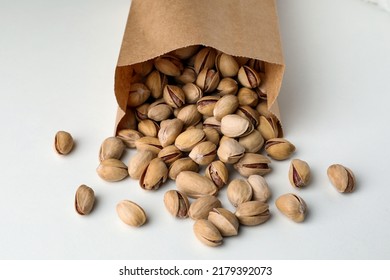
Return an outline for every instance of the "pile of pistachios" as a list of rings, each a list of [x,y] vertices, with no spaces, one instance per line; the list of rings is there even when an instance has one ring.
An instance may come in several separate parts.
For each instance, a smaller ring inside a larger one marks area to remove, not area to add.
[[[270,216],[268,200],[272,192],[263,176],[271,172],[271,159],[279,161],[289,159],[295,151],[295,146],[284,138],[279,120],[267,107],[267,92],[262,82],[266,76],[267,64],[259,60],[232,56],[209,47],[199,46],[190,46],[133,66],[126,113],[118,125],[117,136],[105,139],[101,146],[99,155],[100,163],[97,169],[98,175],[107,182],[120,181],[128,176],[139,181],[140,187],[146,190],[157,190],[169,179],[176,181],[176,189],[167,190],[164,196],[164,204],[169,213],[178,218],[191,218],[195,220],[194,229],[196,237],[206,245],[215,246],[222,244],[223,237],[238,235],[239,225],[254,226],[266,222]],[[278,197],[275,202],[277,209],[295,222],[302,222],[305,218],[307,207],[305,201],[295,194],[289,193]],[[118,217],[125,223],[132,226],[142,226],[147,219],[145,212],[138,204],[124,199],[117,206]],[[352,171],[340,165],[333,165],[328,170],[329,178],[340,192],[353,192],[355,183]],[[310,180],[310,167],[304,160],[292,159],[288,176],[292,186],[296,188],[306,187]],[[94,206],[94,191],[83,184],[76,192],[75,206],[79,214],[88,214]],[[225,186],[228,200],[236,209],[234,213],[223,207],[217,195]],[[62,133],[61,139],[57,139],[58,151],[68,152],[70,146],[62,142],[72,138]],[[120,160],[126,147],[137,149],[127,165]],[[240,177],[229,181],[229,170],[236,170]]]

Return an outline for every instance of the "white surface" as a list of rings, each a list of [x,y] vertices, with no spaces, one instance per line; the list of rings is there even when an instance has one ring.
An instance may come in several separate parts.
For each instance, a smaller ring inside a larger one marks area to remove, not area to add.
[[[390,54],[390,15],[362,1],[349,0],[341,1],[279,0],[278,4],[283,45],[287,67],[280,97],[280,104],[287,138],[297,145],[296,157],[309,161],[312,168],[313,182],[304,190],[294,191],[287,180],[288,161],[273,164],[274,172],[266,177],[274,195],[269,203],[272,217],[267,223],[256,227],[241,227],[239,237],[225,238],[225,244],[218,248],[209,248],[198,242],[193,234],[191,220],[174,220],[164,208],[162,198],[165,191],[175,186],[169,183],[156,192],[143,191],[131,178],[117,183],[105,183],[94,173],[98,163],[97,155],[101,141],[112,134],[116,108],[113,90],[114,71],[129,8],[129,1],[20,1],[0,1],[0,125],[1,129],[0,258],[5,259],[383,259],[390,259],[390,211],[388,174],[390,151],[388,147],[390,110]],[[295,192],[306,200],[310,211],[305,223],[295,224],[279,214],[274,204],[276,197],[287,192]],[[326,167],[335,162],[343,163],[355,172],[358,184],[355,193],[347,195],[338,194],[326,178]],[[115,204],[122,199],[130,199],[143,206],[149,217],[148,224],[137,229],[127,227],[116,217]],[[97,204],[91,216],[81,217],[73,209],[74,191],[82,183],[93,187],[97,195]],[[75,150],[67,157],[57,156],[51,147],[56,130],[70,130],[77,142]],[[219,196],[226,207],[232,210],[223,191]]]

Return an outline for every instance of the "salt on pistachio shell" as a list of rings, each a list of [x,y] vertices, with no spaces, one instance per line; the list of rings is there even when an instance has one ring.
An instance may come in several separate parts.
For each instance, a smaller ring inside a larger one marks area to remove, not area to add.
[[[244,87],[240,89],[237,94],[238,101],[240,106],[249,106],[254,107],[257,105],[258,101],[258,96],[256,92],[251,89]]]
[[[128,107],[136,107],[144,103],[149,97],[151,93],[149,89],[142,83],[133,83],[135,84],[131,84],[129,91],[128,99],[127,104]]]
[[[241,67],[240,68],[238,72],[238,80],[244,87],[251,88],[255,88],[259,86],[261,81],[260,75],[253,69],[250,67],[245,65]]]
[[[191,57],[196,54],[200,47],[200,45],[192,45],[190,46],[189,46],[177,49],[171,52],[170,54],[182,60],[185,60]]]
[[[143,103],[135,108],[135,112],[136,120],[139,121],[146,119],[148,119],[148,112],[150,104],[148,103]]]
[[[147,115],[149,119],[159,122],[167,119],[171,116],[173,112],[173,108],[167,104],[165,103],[164,99],[159,99],[152,103],[151,103],[148,109]]]
[[[263,117],[265,116],[260,116],[259,123],[258,127],[257,128],[261,133],[264,139],[267,140],[274,138],[276,138],[282,134],[280,130],[281,129],[278,124],[278,120],[273,116],[269,118]]]
[[[208,178],[197,173],[192,171],[182,171],[177,175],[176,180],[176,185],[179,191],[183,192],[189,197],[194,198],[198,198],[202,196],[209,195],[215,195],[218,193],[218,189],[216,185]]]
[[[117,126],[117,130],[119,131],[123,129],[136,129],[137,125],[137,118],[136,120],[134,109],[132,108],[127,107],[125,113],[125,114],[120,120]]]
[[[215,158],[217,153],[217,148],[215,144],[209,141],[205,141],[200,143],[195,146],[194,147],[189,154],[189,157],[197,163],[197,164],[202,165],[207,165],[211,163]]]
[[[295,222],[302,222],[305,218],[307,210],[307,207],[305,201],[300,197],[294,194],[290,193],[282,195],[276,199],[275,204],[279,211],[289,218]]]
[[[214,49],[209,47],[204,47],[196,54],[194,64],[194,68],[196,73],[200,73],[200,71],[206,68],[209,69],[213,68],[215,63],[215,59],[218,52]]]
[[[235,214],[241,224],[249,226],[252,226],[261,224],[265,222],[270,218],[269,205],[266,203],[258,201],[250,201],[240,204],[237,208]]]
[[[186,83],[182,88],[183,91],[185,95],[185,103],[188,104],[196,104],[196,103],[199,99],[203,97],[203,93],[201,89],[196,85],[193,83]]]
[[[253,130],[253,125],[246,119],[236,114],[231,114],[224,116],[221,120],[221,131],[223,135],[234,138],[237,137],[241,137],[250,134]]]
[[[135,141],[135,145],[138,151],[139,150],[148,150],[156,154],[157,154],[161,151],[162,147],[159,141],[156,137],[145,136]]]
[[[193,228],[196,237],[204,244],[208,246],[214,247],[219,246],[223,243],[223,238],[217,228],[209,221],[204,219],[200,219],[195,222]]]
[[[176,82],[181,84],[194,83],[196,80],[196,75],[195,71],[193,67],[185,67],[183,71],[180,76],[177,76],[174,78]]]
[[[249,106],[245,105],[246,106],[239,106],[236,112],[236,114],[242,117],[247,119],[251,122],[254,127],[257,127],[259,124],[259,120],[260,116],[258,112],[256,110]]]
[[[145,120],[141,120],[138,124],[138,131],[142,133],[145,136],[152,137],[156,137],[158,133],[159,129],[159,127],[158,123],[150,119],[143,119]]]
[[[299,159],[293,159],[291,162],[289,170],[289,180],[292,186],[299,188],[306,186],[309,183],[310,179],[310,168],[307,162],[304,161]]]
[[[131,201],[127,200],[122,200],[117,204],[116,209],[118,215],[121,220],[126,224],[134,227],[138,227],[143,225],[146,221],[147,218],[144,210],[137,204]]]
[[[172,145],[164,147],[159,153],[157,156],[163,160],[165,164],[169,165],[173,163],[175,161],[182,157],[183,154],[182,153],[176,146]]]
[[[95,199],[95,195],[93,189],[83,184],[83,185],[79,186],[76,192],[75,197],[75,209],[77,213],[81,215],[85,215],[89,214],[92,210],[94,205]]]
[[[230,78],[225,78],[221,79],[216,89],[217,94],[221,96],[230,95],[236,95],[236,94],[238,90],[238,84],[234,79]]]
[[[339,192],[344,193],[350,193],[354,191],[355,189],[355,177],[352,171],[348,168],[340,164],[334,164],[330,166],[329,166],[327,170],[327,174],[329,179],[332,184]]]
[[[143,62],[132,65],[132,68],[135,72],[143,77],[147,76],[152,70],[153,68],[153,60],[150,60]]]
[[[193,203],[192,201],[191,205],[190,205],[188,214],[190,218],[194,220],[205,219],[208,217],[209,213],[212,209],[221,207],[221,203],[219,199],[214,196],[208,195],[197,198]]]
[[[164,74],[168,76],[180,76],[184,68],[182,63],[180,59],[172,55],[163,55],[159,57],[157,57],[154,61],[154,65],[157,70]]]
[[[178,135],[182,132],[183,126],[183,122],[179,119],[167,119],[169,120],[165,120],[160,123],[160,129],[158,134],[158,138],[163,148],[164,147],[168,146],[174,143]]]
[[[276,160],[284,160],[290,157],[295,150],[295,146],[287,140],[283,138],[273,138],[268,140],[267,140],[265,144],[265,150],[268,155],[272,158]]]
[[[197,101],[197,110],[204,116],[213,116],[213,111],[216,104],[220,97],[216,96],[204,96]]]
[[[173,85],[166,85],[163,90],[163,97],[166,103],[172,107],[173,108],[178,108],[182,107],[185,103],[185,95],[183,91],[180,87]]]
[[[56,152],[61,155],[66,155],[70,153],[74,145],[74,142],[72,137],[71,134],[65,131],[58,131],[55,136],[54,145]]]
[[[186,195],[176,190],[168,190],[164,195],[164,204],[169,213],[173,216],[179,218],[187,218],[188,216],[188,212],[190,205],[189,201]]]
[[[252,198],[252,193],[253,193],[251,185],[249,184],[247,180],[241,179],[233,179],[229,184],[227,188],[227,195],[228,199],[232,204],[235,207],[243,203],[251,200]]]
[[[199,171],[199,167],[191,158],[185,157],[187,158],[181,158],[175,161],[169,166],[169,170],[168,175],[171,180],[176,180],[177,175],[183,171],[190,171],[197,172]]]
[[[239,68],[239,66],[235,58],[230,55],[223,53],[219,53],[216,57],[215,63],[216,67],[223,77],[233,77],[237,75]]]
[[[101,161],[109,158],[120,159],[126,147],[122,140],[120,138],[116,137],[110,137],[105,139],[101,145],[99,153],[99,160]]]
[[[146,86],[150,89],[151,93],[151,96],[156,99],[161,98],[162,96],[164,86],[168,83],[168,80],[166,76],[162,73],[156,70],[153,70],[147,77],[145,82]]]
[[[258,130],[253,130],[251,133],[245,136],[239,138],[238,142],[245,150],[245,152],[255,153],[259,151],[260,151],[264,144],[264,139],[261,134]]]
[[[196,145],[204,141],[205,141],[206,137],[204,131],[201,129],[191,129],[185,131],[178,135],[175,141],[175,146],[179,148],[181,151],[188,152],[192,150]]]
[[[166,165],[163,161],[162,159],[157,157],[157,158],[152,159],[149,164],[145,169],[139,181],[140,186],[144,189],[147,190],[156,190],[167,180],[168,174],[168,169]]]
[[[149,164],[151,160],[155,158],[156,156],[157,155],[153,152],[148,150],[140,150],[142,151],[137,151],[137,152],[134,156],[133,155],[129,161],[128,166],[128,172],[131,178],[136,179],[140,179],[144,171]]]
[[[221,139],[219,147],[217,151],[217,154],[219,158],[222,162],[232,164],[237,162],[244,156],[245,152],[245,148],[241,145],[240,146],[239,142],[232,138],[226,137],[225,136]]]
[[[122,180],[128,176],[128,167],[121,161],[117,159],[106,159],[101,162],[97,168],[97,173],[99,177],[106,181],[113,182]]]
[[[207,167],[205,171],[205,176],[208,178],[220,189],[225,185],[227,184],[229,176],[228,170],[226,166],[222,161],[218,160],[210,163]]]
[[[216,130],[217,130],[217,132],[221,134],[221,122],[215,119],[215,117],[207,117],[203,122],[203,128],[212,128]]]
[[[198,112],[197,107],[196,105],[192,104],[182,107],[181,109],[177,115],[177,118],[183,121],[184,128],[185,128],[198,124],[202,119],[202,115]]]
[[[206,136],[206,141],[209,141],[217,145],[219,144],[220,136],[217,130],[213,128],[209,127],[204,127],[203,130]]]
[[[219,74],[216,70],[204,68],[204,69],[200,71],[197,77],[196,81],[196,85],[200,87],[205,93],[210,93],[214,91],[217,87],[220,81]]]
[[[133,129],[122,129],[117,132],[117,137],[121,139],[125,145],[129,148],[135,148],[135,142],[139,139],[143,137],[144,135],[138,131]]]
[[[220,98],[216,103],[213,110],[213,114],[216,119],[220,121],[223,117],[227,115],[232,114],[236,111],[239,105],[239,102],[237,96],[233,95],[225,95]]]
[[[271,194],[271,192],[266,181],[262,176],[258,175],[252,175],[247,178],[248,182],[252,188],[252,200],[256,201],[265,202],[270,198]]]
[[[238,234],[239,222],[237,218],[233,213],[226,209],[222,208],[214,208],[213,210],[209,212],[208,219],[209,221],[213,223],[216,228],[218,229],[222,236],[234,236]]]
[[[269,165],[271,162],[269,158],[260,154],[250,153],[245,153],[245,154],[235,165],[234,163],[234,167],[242,176],[246,177],[257,174],[262,176],[265,175],[271,171]]]

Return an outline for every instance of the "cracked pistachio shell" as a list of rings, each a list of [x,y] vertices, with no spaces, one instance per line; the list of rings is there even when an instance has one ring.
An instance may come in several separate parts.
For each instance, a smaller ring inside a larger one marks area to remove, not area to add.
[[[208,246],[213,247],[219,246],[223,243],[223,238],[218,229],[209,221],[204,219],[200,219],[195,222],[193,228],[195,235],[202,243]]]
[[[279,122],[275,116],[268,118],[261,116],[260,115],[259,124],[257,128],[261,133],[264,139],[267,140],[280,137],[283,135],[281,127]]]
[[[178,191],[174,190],[168,190],[164,195],[164,204],[169,213],[173,216],[179,218],[187,218],[190,205],[189,201],[186,195]]]
[[[141,151],[142,150],[148,150],[156,154],[157,154],[161,151],[162,147],[159,141],[156,137],[145,136],[135,141],[135,145],[137,149],[137,150]]]
[[[154,137],[154,139],[157,135],[159,130],[159,126],[158,123],[150,119],[143,119],[145,120],[141,120],[138,124],[138,131],[144,135],[145,136],[150,137]]]
[[[61,155],[65,155],[70,153],[73,147],[74,143],[73,139],[70,133],[69,133],[65,131],[58,131],[55,136],[54,145],[56,152]]]
[[[137,121],[134,108],[131,108],[127,107],[126,110],[125,114],[120,120],[118,124],[117,129],[118,131],[124,129],[136,129],[137,125]]]
[[[271,170],[269,166],[271,162],[269,158],[260,154],[252,153],[245,153],[245,154],[235,165],[234,163],[234,167],[240,174],[241,175],[245,177],[249,177],[251,175],[260,175],[262,176],[270,172]]]
[[[252,193],[253,193],[251,185],[249,184],[247,180],[241,179],[233,179],[229,184],[227,188],[227,195],[228,199],[232,204],[235,207],[243,203],[251,200],[252,198]]]
[[[163,97],[166,103],[167,104],[169,105],[173,108],[178,108],[182,107],[185,103],[185,95],[183,91],[180,87],[173,85],[166,85],[163,90]]]
[[[180,149],[180,150],[185,152],[189,152],[198,144],[206,140],[206,136],[203,130],[201,129],[194,128],[194,129],[187,130],[178,135],[175,141],[175,146]]]
[[[185,95],[185,103],[188,104],[196,104],[196,103],[199,99],[203,97],[203,93],[201,89],[196,85],[193,83],[186,83],[182,88],[183,91]]]
[[[265,150],[268,155],[272,158],[276,160],[284,160],[288,158],[293,154],[295,150],[295,146],[287,140],[283,138],[274,138],[267,140],[265,144]]]
[[[218,229],[222,236],[234,236],[238,234],[239,222],[237,218],[233,213],[226,209],[222,208],[214,208],[213,210],[209,212],[208,219],[209,221],[213,223],[216,228]]]
[[[258,175],[252,175],[247,178],[248,182],[252,188],[252,200],[257,201],[263,202],[267,202],[271,195],[271,192],[266,181],[262,176]]]
[[[185,60],[191,57],[197,53],[200,47],[199,45],[193,45],[189,46],[177,49],[169,53],[172,55],[182,60]]]
[[[232,114],[236,111],[239,105],[239,101],[236,95],[225,95],[220,98],[216,103],[213,110],[213,114],[216,119],[216,120],[221,121],[222,118],[227,115]]]
[[[194,198],[198,198],[207,195],[216,195],[218,191],[217,187],[211,180],[206,177],[201,175],[196,172],[190,171],[182,171],[177,175],[176,179],[176,183],[178,190],[184,193],[189,197]]]
[[[254,69],[255,71],[264,73],[265,71],[265,65],[264,61],[263,61],[256,59],[249,59],[247,63],[246,64],[250,67]]]
[[[179,119],[167,119],[169,120],[165,120],[160,123],[160,129],[158,133],[158,138],[163,148],[164,147],[168,146],[174,143],[178,135],[182,132],[183,126],[183,122]]]
[[[144,171],[140,178],[139,183],[142,188],[146,190],[156,190],[167,180],[168,174],[168,169],[166,165],[163,161],[162,159],[157,157],[157,158],[152,159],[149,164]]]
[[[191,205],[190,205],[188,214],[190,218],[194,220],[205,219],[207,219],[208,216],[210,211],[215,208],[221,207],[221,203],[218,198],[214,196],[208,195],[197,198]]]
[[[172,145],[164,147],[160,152],[159,151],[158,157],[162,159],[165,163],[165,164],[169,165],[173,163],[175,161],[182,157],[183,154],[182,153],[176,146]]]
[[[164,86],[168,83],[168,80],[166,76],[162,73],[156,70],[153,70],[147,77],[145,82],[146,86],[150,89],[151,93],[151,96],[156,99],[161,98],[162,96]]]
[[[145,213],[143,209],[137,204],[131,201],[127,200],[122,200],[117,204],[116,209],[118,215],[121,220],[126,224],[130,226],[137,227],[141,226],[145,223],[147,218]]]
[[[99,160],[102,161],[109,158],[120,159],[126,147],[122,140],[120,138],[116,137],[110,137],[105,139],[101,145],[99,153]]]
[[[254,107],[257,105],[258,101],[258,97],[257,93],[254,90],[244,87],[240,89],[237,94],[238,101],[240,106],[249,106]]]
[[[276,199],[275,204],[279,211],[286,216],[292,220],[296,222],[302,222],[305,218],[307,210],[307,207],[305,201],[300,197],[294,194],[290,193],[282,195]]]
[[[206,141],[209,141],[217,145],[219,144],[220,139],[220,135],[216,129],[209,127],[204,127],[203,130],[206,136]]]
[[[216,130],[217,130],[218,133],[221,134],[221,122],[215,119],[215,117],[207,117],[203,122],[203,128],[212,128]]]
[[[219,158],[222,162],[232,164],[237,162],[244,156],[245,152],[245,148],[241,145],[240,145],[238,141],[232,138],[229,138],[224,136],[221,140],[217,152],[217,154]]]
[[[82,185],[78,187],[78,188],[75,195],[75,209],[77,213],[81,215],[85,215],[89,214],[92,210],[94,205],[95,199],[95,197],[93,189],[85,185]]]
[[[131,84],[128,97],[127,106],[130,107],[135,107],[139,106],[145,102],[149,97],[151,93],[150,91],[144,84],[140,83],[133,83],[135,84]]]
[[[289,170],[289,180],[292,186],[299,188],[306,186],[309,183],[310,179],[310,168],[307,162],[297,159],[293,159],[291,162]]]
[[[249,226],[252,226],[261,224],[265,222],[270,218],[269,205],[266,203],[258,201],[250,201],[240,204],[237,208],[235,214],[241,224]]]
[[[236,114],[242,117],[247,119],[252,123],[254,127],[257,127],[259,124],[259,120],[260,116],[258,112],[256,110],[249,106],[245,105],[246,106],[239,106],[236,112]]]
[[[214,91],[217,87],[220,81],[219,74],[216,70],[212,69],[210,69],[204,68],[198,75],[196,81],[196,85],[200,87],[205,93],[210,93]]]
[[[168,76],[180,76],[184,68],[182,63],[180,59],[172,55],[162,55],[154,60],[154,65],[157,70],[162,73]]]
[[[132,65],[132,68],[135,72],[136,73],[143,77],[147,76],[153,69],[153,60],[150,60],[143,62]]]
[[[215,63],[216,67],[223,77],[233,77],[237,75],[239,68],[239,66],[237,62],[233,56],[223,53],[221,53],[216,56],[216,60]]]
[[[155,158],[156,154],[151,151],[147,150],[140,150],[142,151],[137,151],[137,152],[134,156],[133,155],[129,161],[128,166],[128,172],[130,177],[134,179],[140,179],[144,171],[149,164],[151,160]]]
[[[231,114],[224,116],[221,120],[221,131],[223,135],[234,138],[237,137],[241,137],[250,134],[253,130],[253,125],[247,119],[240,116],[236,114]]]
[[[261,81],[260,75],[255,70],[248,66],[245,65],[241,67],[240,68],[238,72],[238,80],[244,87],[251,88],[255,88],[259,86]]]
[[[255,129],[249,135],[242,137],[239,138],[238,142],[245,150],[245,152],[255,153],[259,151],[260,151],[264,144],[264,139],[259,131]]]
[[[229,95],[236,95],[236,94],[238,90],[238,84],[234,79],[230,78],[225,78],[221,79],[216,89],[218,95],[222,96]]]
[[[198,112],[197,107],[196,105],[192,104],[182,107],[181,109],[177,115],[177,118],[183,121],[184,127],[185,128],[198,124],[202,119],[202,115]]]
[[[192,68],[194,67],[185,67],[181,75],[175,77],[175,81],[180,84],[194,83],[196,81],[196,77],[197,77],[194,69]]]
[[[181,158],[175,161],[170,165],[168,175],[170,179],[175,180],[178,174],[183,171],[190,171],[197,172],[199,171],[199,167],[191,158],[185,157],[187,158]]]
[[[354,191],[355,189],[355,177],[352,171],[348,168],[340,164],[334,164],[330,166],[329,166],[327,170],[327,174],[329,179],[332,184],[339,192],[344,193],[349,193]]]
[[[136,120],[139,121],[146,119],[148,119],[148,116],[147,116],[150,104],[148,103],[143,103],[143,104],[138,106],[135,108],[135,112]]]
[[[202,69],[209,69],[213,68],[215,64],[215,60],[217,53],[218,52],[214,49],[209,47],[204,47],[196,54],[194,64],[194,68],[196,73],[200,73]]]
[[[225,185],[227,184],[229,177],[229,175],[228,170],[226,166],[222,161],[218,160],[210,163],[207,167],[205,171],[205,176],[208,178],[220,189]]]
[[[173,113],[173,108],[164,102],[164,99],[159,99],[152,103],[151,103],[148,109],[147,115],[149,119],[159,122],[168,119]]]
[[[266,118],[271,118],[273,116],[272,112],[270,112],[268,108],[267,101],[261,101],[256,107],[256,111],[258,111],[260,115],[264,116]]]
[[[215,144],[209,141],[205,141],[200,143],[195,146],[194,147],[189,154],[189,157],[197,163],[197,164],[202,165],[207,165],[211,163],[215,158],[217,153],[217,148]]]
[[[143,137],[144,135],[138,131],[133,129],[121,129],[123,130],[119,130],[117,134],[117,137],[121,139],[125,145],[129,148],[135,148],[135,141]]]
[[[267,100],[268,97],[266,88],[262,83],[259,87],[255,88],[255,92],[257,93],[259,100],[260,101]],[[266,104],[267,104],[267,102],[263,102]]]
[[[213,116],[213,111],[215,106],[217,102],[220,98],[219,96],[204,96],[197,101],[197,109],[202,115],[207,116]]]
[[[97,168],[97,172],[100,178],[101,178],[106,181],[113,182],[122,180],[128,176],[128,167],[121,161],[117,159],[106,159],[101,162]]]

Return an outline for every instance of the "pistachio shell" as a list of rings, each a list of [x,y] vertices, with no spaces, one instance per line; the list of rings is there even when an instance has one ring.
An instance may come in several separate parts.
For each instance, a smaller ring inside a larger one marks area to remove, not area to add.
[[[117,137],[121,139],[128,148],[135,148],[135,142],[139,139],[143,137],[144,135],[136,130],[130,129],[121,129],[123,130],[119,130],[117,134]]]
[[[162,121],[167,119],[171,116],[173,112],[173,108],[164,102],[164,99],[159,99],[154,102],[150,104],[147,115],[149,119],[153,120],[157,122]]]
[[[99,153],[99,160],[101,161],[109,158],[120,159],[126,147],[122,140],[120,138],[116,137],[110,137],[105,139],[101,145]]]
[[[260,115],[259,114],[256,110],[249,106],[245,105],[246,106],[239,106],[236,112],[236,114],[242,117],[247,119],[251,122],[254,127],[258,127]]]
[[[249,201],[241,204],[237,207],[235,214],[241,224],[249,226],[252,226],[261,224],[267,221],[270,217],[269,207],[267,203],[265,203],[258,201]]]
[[[267,202],[271,195],[271,192],[266,181],[262,176],[258,175],[252,175],[247,178],[248,182],[252,188],[252,200],[263,202]]]
[[[57,153],[61,155],[65,155],[70,153],[73,147],[74,143],[73,139],[70,133],[69,133],[65,131],[58,131],[55,136],[54,146]]]
[[[246,119],[236,114],[231,114],[224,116],[221,120],[221,131],[223,135],[234,138],[235,137],[241,137],[247,135],[251,133],[253,129],[253,125]]]
[[[236,95],[236,94],[238,90],[238,84],[234,79],[230,78],[225,78],[221,79],[216,89],[218,95],[222,96],[229,95]]]
[[[142,188],[146,190],[156,190],[167,180],[168,174],[168,169],[166,165],[162,160],[162,159],[157,157],[157,158],[152,159],[149,164],[146,168],[141,176],[139,183]]]
[[[202,70],[201,70],[197,77],[196,81],[196,85],[200,87],[205,93],[210,93],[214,91],[217,87],[220,81],[219,74],[216,70],[212,69],[208,69],[206,68]]]
[[[149,165],[150,161],[156,157],[156,154],[151,151],[147,150],[140,150],[142,151],[137,151],[137,152],[130,160],[128,166],[128,172],[131,178],[136,179],[140,179],[146,168]]]
[[[139,150],[148,150],[156,154],[157,154],[161,151],[162,147],[159,141],[156,137],[145,136],[135,141],[135,145],[138,151]]]
[[[151,93],[151,96],[156,99],[161,98],[162,96],[164,86],[167,84],[168,80],[166,76],[162,73],[156,70],[153,70],[147,77],[145,82],[146,86],[150,89]]]
[[[209,221],[204,219],[200,219],[195,222],[193,228],[196,237],[205,245],[213,247],[220,246],[222,243],[223,238],[217,228]]]
[[[209,221],[213,223],[216,228],[218,229],[222,236],[234,236],[238,234],[239,222],[237,218],[233,213],[226,209],[222,208],[214,208],[213,210],[209,212],[208,219]]]
[[[127,104],[127,106],[132,107],[136,107],[144,103],[149,97],[151,93],[150,91],[144,84],[140,83],[135,83],[130,86],[130,87],[128,99]]]
[[[215,119],[215,117],[207,117],[203,122],[203,128],[212,128],[216,130],[217,130],[217,132],[221,134],[221,122]]]
[[[187,218],[188,216],[188,212],[190,205],[190,204],[186,195],[178,191],[174,190],[168,190],[164,195],[164,204],[169,213],[173,216],[179,218]]]
[[[104,180],[106,181],[113,182],[122,180],[128,176],[128,169],[126,165],[121,161],[117,159],[106,159],[101,162],[97,168],[97,172],[99,176],[100,177]]]
[[[248,66],[243,66],[239,69],[238,74],[238,79],[241,84],[245,87],[250,88],[255,88],[259,86],[261,81],[260,76],[255,70]]]
[[[205,141],[200,143],[195,146],[194,147],[189,154],[189,157],[197,163],[197,164],[202,165],[207,165],[211,163],[215,158],[217,153],[217,148],[215,144],[209,141]]]
[[[327,172],[328,177],[332,184],[339,192],[344,193],[349,193],[354,191],[355,189],[355,177],[352,171],[348,168],[340,164],[334,164],[330,166],[329,165]]]
[[[209,141],[217,145],[218,145],[220,140],[220,136],[217,130],[211,127],[204,127],[203,130],[206,136],[206,141]]]
[[[289,218],[296,222],[302,222],[305,218],[307,210],[307,207],[305,201],[300,197],[294,194],[290,193],[279,196],[275,202],[275,204],[279,211]]]
[[[217,154],[219,158],[222,162],[232,164],[237,162],[244,156],[245,152],[245,148],[241,145],[240,146],[239,142],[232,138],[224,137],[223,136],[223,140],[220,143],[219,147],[217,151]]]
[[[184,193],[188,196],[192,198],[196,198],[207,195],[216,195],[218,191],[217,187],[210,179],[195,172],[191,171],[182,171],[177,175],[176,179],[176,183],[178,190]]]
[[[185,60],[191,57],[196,54],[200,47],[199,45],[193,45],[181,48],[180,48],[171,52],[170,54],[182,60]]]
[[[158,138],[163,148],[164,147],[168,146],[174,143],[177,137],[182,131],[183,127],[183,123],[181,120],[177,119],[167,119],[169,120],[165,120],[160,123],[160,129],[158,134]]]
[[[213,110],[213,114],[216,119],[216,120],[221,121],[222,118],[227,115],[232,114],[236,111],[239,105],[239,101],[237,97],[234,95],[225,95],[220,98],[216,103]]]
[[[197,110],[204,116],[213,116],[213,111],[216,104],[220,97],[216,96],[204,96],[197,101]]]
[[[194,68],[196,73],[198,73],[205,68],[210,69],[214,67],[216,55],[217,55],[217,51],[215,49],[208,47],[204,47],[196,54],[194,64]]]
[[[253,193],[251,185],[249,184],[247,180],[239,179],[233,179],[229,184],[227,188],[227,195],[228,199],[232,204],[235,207],[243,203],[251,200],[252,198],[252,193]]]
[[[180,59],[172,55],[164,55],[159,57],[154,60],[154,65],[158,71],[168,76],[180,76],[184,68],[182,63]]]
[[[163,97],[166,103],[172,107],[173,108],[179,108],[185,104],[185,95],[183,91],[180,87],[173,85],[166,85],[163,90]]]
[[[262,176],[270,172],[271,170],[269,166],[270,162],[271,162],[269,158],[260,154],[250,153],[245,153],[245,154],[235,165],[234,163],[234,167],[242,176],[246,177],[257,174]]]
[[[75,208],[77,213],[81,215],[85,215],[89,214],[92,210],[94,205],[95,199],[95,197],[93,189],[85,185],[81,185],[77,190],[75,196]]]
[[[217,55],[215,64],[218,70],[224,78],[225,77],[233,77],[237,75],[239,68],[239,66],[236,60],[230,55],[223,53],[221,53]]]
[[[178,135],[175,141],[175,146],[179,148],[181,151],[188,152],[192,150],[196,145],[204,141],[206,137],[204,131],[201,129],[191,129],[185,131]]]
[[[260,151],[264,144],[264,139],[261,134],[258,130],[253,130],[251,133],[243,137],[239,138],[238,142],[245,150],[245,152],[254,153]]]
[[[148,103],[143,103],[135,108],[135,112],[136,120],[139,121],[146,119],[148,119],[148,112],[150,104]]]
[[[196,81],[196,73],[193,67],[186,67],[181,74],[181,75],[175,77],[175,81],[178,83],[182,84],[193,83]]]
[[[185,128],[198,124],[202,119],[202,115],[198,112],[197,107],[196,105],[192,104],[188,105],[183,107],[182,108],[177,115],[177,118],[183,121],[184,128]]]
[[[208,165],[205,171],[205,176],[208,178],[220,189],[225,185],[227,184],[229,176],[228,170],[226,166],[223,162],[218,160],[219,161],[214,161]]]
[[[267,140],[265,146],[265,150],[270,157],[276,160],[284,160],[290,157],[295,150],[295,146],[287,140],[282,138],[274,138]]]
[[[215,208],[221,207],[221,203],[218,198],[214,196],[208,195],[197,198],[191,205],[190,205],[188,214],[190,218],[194,220],[205,219],[207,219],[208,216],[210,211]]]
[[[170,179],[175,180],[176,180],[177,175],[183,171],[190,171],[197,172],[199,171],[199,167],[192,159],[187,157],[188,158],[181,158],[173,162],[170,166],[168,175]]]
[[[183,154],[182,153],[176,146],[172,145],[165,147],[159,152],[158,157],[162,159],[163,160],[165,164],[169,165],[173,163],[175,161],[182,157]]]
[[[291,162],[289,172],[289,180],[292,186],[299,188],[306,186],[310,180],[310,168],[307,162],[297,159],[293,159]]]
[[[159,126],[158,123],[150,119],[143,119],[145,120],[141,120],[138,124],[138,131],[144,135],[144,136],[153,137],[155,138],[157,135],[159,130]]]
[[[277,121],[275,117],[267,118],[264,116],[260,116],[258,129],[261,133],[264,139],[267,140],[274,138],[277,138],[280,133]]]
[[[251,89],[243,87],[243,88],[240,89],[237,94],[238,101],[240,106],[249,106],[254,107],[257,105],[258,101],[258,96],[256,92]]]
[[[203,93],[201,89],[196,85],[193,83],[186,83],[182,88],[183,91],[185,95],[185,103],[188,104],[196,104],[196,103],[199,99],[203,97]]]
[[[118,215],[121,220],[126,224],[131,226],[138,227],[142,225],[146,222],[146,215],[143,209],[137,204],[131,201],[127,200],[123,200],[117,204],[116,209]]]
[[[144,77],[148,75],[152,70],[153,68],[153,62],[152,60],[148,60],[148,61],[143,62],[132,65],[132,69],[138,74],[142,77]]]

